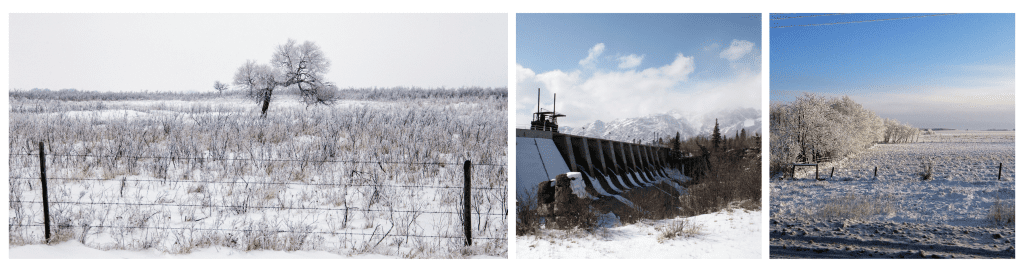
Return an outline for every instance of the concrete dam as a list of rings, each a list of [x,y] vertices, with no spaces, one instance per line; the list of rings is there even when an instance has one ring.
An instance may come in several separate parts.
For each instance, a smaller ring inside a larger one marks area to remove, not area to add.
[[[529,129],[516,129],[517,199],[533,198],[540,182],[554,179],[557,175],[569,172],[581,172],[587,196],[591,198],[614,197],[630,203],[618,195],[635,188],[648,187],[671,177],[684,178],[682,164],[677,162],[670,163],[671,150],[667,148],[565,134],[555,132]],[[674,186],[675,182],[668,182]]]

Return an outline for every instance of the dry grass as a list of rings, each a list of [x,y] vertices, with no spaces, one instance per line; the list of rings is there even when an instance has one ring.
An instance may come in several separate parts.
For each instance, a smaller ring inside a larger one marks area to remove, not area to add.
[[[680,204],[683,215],[690,216],[711,213],[727,208],[732,202],[747,202],[744,208],[751,209],[760,209],[761,195],[761,188],[760,161],[759,157],[749,157],[742,153],[734,153],[727,152],[712,154],[711,159],[710,172],[699,181],[687,183],[687,195],[680,196]]]
[[[694,222],[689,219],[682,219],[673,221],[658,229],[660,233],[657,239],[659,243],[663,243],[665,241],[681,237],[684,238],[691,238],[703,234],[705,229],[704,225]]]
[[[656,220],[674,217],[679,215],[679,194],[670,185],[663,183],[659,183],[652,187],[639,188],[628,191],[621,195],[634,204],[633,208],[624,208],[617,213],[623,223],[633,223],[640,219],[647,219]]]
[[[932,180],[933,178],[933,164],[930,162],[923,162],[922,165],[921,172],[916,173],[922,181]]]
[[[986,218],[988,222],[995,226],[1011,226],[1015,225],[1015,208],[1013,204],[1006,204],[998,197],[991,207],[989,213]]]
[[[520,196],[524,198],[517,198],[516,203],[516,235],[519,236],[536,234],[540,227],[540,219],[537,213],[535,193],[532,189],[521,195]]]

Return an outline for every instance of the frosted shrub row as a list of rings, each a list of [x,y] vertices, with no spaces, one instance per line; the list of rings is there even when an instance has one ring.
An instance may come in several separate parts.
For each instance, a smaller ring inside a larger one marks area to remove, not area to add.
[[[839,98],[828,98],[810,93],[806,93],[789,103],[773,103],[770,110],[771,169],[773,173],[780,170],[783,164],[798,162],[815,162],[837,158],[841,158],[865,149],[876,143],[904,143],[913,141],[920,133],[920,129],[889,119],[883,119],[846,96]]]

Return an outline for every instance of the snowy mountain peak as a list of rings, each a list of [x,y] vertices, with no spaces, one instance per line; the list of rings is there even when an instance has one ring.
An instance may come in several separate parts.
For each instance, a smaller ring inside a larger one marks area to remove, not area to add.
[[[751,108],[742,108],[701,114],[685,114],[674,110],[664,113],[625,119],[618,119],[607,122],[597,120],[579,127],[572,127],[564,126],[559,130],[563,133],[591,137],[630,142],[637,139],[645,141],[654,140],[659,137],[665,137],[674,136],[677,131],[683,139],[704,135],[710,135],[714,128],[716,117],[718,121],[720,133],[727,136],[733,136],[741,129],[746,129],[748,134],[761,133],[761,113],[759,109]]]

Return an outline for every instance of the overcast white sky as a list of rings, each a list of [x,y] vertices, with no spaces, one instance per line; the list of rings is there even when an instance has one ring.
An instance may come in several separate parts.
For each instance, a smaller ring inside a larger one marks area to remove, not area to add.
[[[505,87],[508,83],[508,14],[10,14],[9,28],[10,34],[10,87],[23,89],[40,88],[60,89],[65,88],[106,91],[170,90],[177,91],[212,91],[213,81],[230,82],[236,69],[248,59],[267,64],[277,45],[285,43],[289,38],[302,42],[308,40],[319,44],[332,63],[326,78],[341,87],[391,87],[395,86],[444,87],[478,86],[483,87]]]

